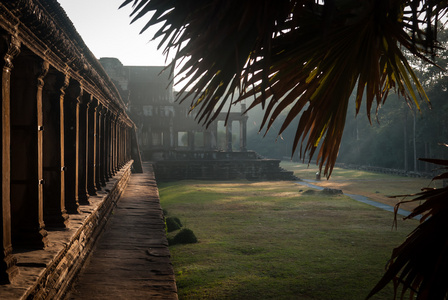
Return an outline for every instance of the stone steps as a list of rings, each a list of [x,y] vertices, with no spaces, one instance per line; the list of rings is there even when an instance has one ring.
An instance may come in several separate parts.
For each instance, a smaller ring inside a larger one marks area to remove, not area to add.
[[[292,171],[286,171],[279,166],[281,160],[269,159],[244,159],[232,160],[231,158],[226,160],[203,160],[199,159],[193,160],[168,160],[158,161],[154,163],[155,174],[158,181],[170,181],[187,179],[208,180],[233,180],[237,179],[258,180],[267,180],[271,181],[280,180],[297,180]]]

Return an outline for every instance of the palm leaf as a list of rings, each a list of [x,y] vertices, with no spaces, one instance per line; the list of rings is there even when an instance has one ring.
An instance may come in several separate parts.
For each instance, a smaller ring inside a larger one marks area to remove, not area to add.
[[[422,216],[420,225],[411,233],[403,244],[393,250],[392,256],[387,268],[386,272],[383,277],[372,290],[368,296],[368,299],[386,286],[391,281],[395,282],[395,295],[397,295],[400,284],[402,298],[405,293],[410,291],[409,299],[415,299],[413,294],[417,295],[416,299],[446,299],[448,296],[448,221],[448,187],[442,188],[425,188],[422,192],[412,195],[404,195],[407,197],[412,197],[412,199],[399,202],[396,207],[395,212],[395,219],[400,204],[414,201],[423,202],[413,210],[407,219],[420,215]],[[433,159],[422,159],[422,160],[442,165],[446,165],[448,161]],[[444,173],[437,176],[432,180],[448,178],[448,173]]]
[[[332,1],[288,0],[245,1],[227,0],[126,0],[121,6],[133,4],[133,21],[143,18],[150,12],[155,12],[141,31],[153,25],[162,24],[154,37],[160,39],[159,47],[165,47],[164,53],[175,52],[175,58],[170,66],[172,70],[178,62],[184,62],[177,77],[187,84],[181,90],[179,102],[193,96],[191,108],[198,111],[197,121],[208,126],[229,103],[233,104],[252,98],[248,110],[261,105],[265,111],[260,130],[269,130],[282,113],[286,115],[278,133],[279,135],[298,117],[292,152],[298,150],[302,158],[311,158],[317,153],[317,163],[328,177],[336,161],[345,121],[349,96],[355,92],[357,114],[365,98],[368,119],[373,108],[385,103],[390,90],[396,91],[411,106],[419,108],[421,99],[429,103],[427,96],[407,60],[404,51],[434,65],[431,59],[438,47],[435,28],[439,18],[447,12],[448,1],[392,0],[336,0]],[[409,291],[411,299],[415,293],[418,299],[447,299],[448,275],[448,222],[448,188],[437,189],[424,189],[408,201],[424,201],[407,218],[422,215],[421,224],[409,236],[405,242],[394,250],[386,273],[369,295],[370,298],[392,280],[397,296],[400,285],[402,298]],[[446,167],[448,163],[436,160],[426,160]],[[435,180],[448,178],[448,173],[433,178]],[[239,96],[234,100],[235,90]]]
[[[387,0],[372,1],[338,0],[334,1],[286,0],[246,1],[226,0],[126,0],[121,6],[133,4],[133,21],[143,18],[150,12],[154,12],[142,31],[155,24],[162,24],[154,37],[161,39],[159,47],[165,46],[165,53],[175,50],[175,57],[171,67],[183,60],[183,65],[176,77],[181,79],[185,85],[181,91],[179,101],[185,101],[190,95],[195,97],[190,106],[198,111],[197,121],[208,126],[229,103],[234,104],[253,97],[249,110],[260,105],[266,110],[259,130],[269,130],[280,114],[288,110],[286,118],[280,127],[279,136],[295,118],[300,118],[296,132],[292,153],[300,146],[299,152],[302,158],[311,158],[318,150],[317,161],[321,170],[325,164],[324,174],[330,176],[340,145],[349,97],[353,91],[356,95],[356,109],[358,113],[364,94],[369,120],[372,108],[386,101],[389,90],[393,89],[412,105],[419,107],[420,98],[428,102],[426,94],[403,54],[402,48],[426,61],[431,62],[427,55],[432,55],[437,48],[434,26],[447,7],[447,1]],[[235,90],[240,97],[234,98]]]

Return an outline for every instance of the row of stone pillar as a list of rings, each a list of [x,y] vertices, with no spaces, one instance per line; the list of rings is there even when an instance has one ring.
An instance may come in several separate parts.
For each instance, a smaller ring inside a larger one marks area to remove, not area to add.
[[[12,249],[45,249],[47,242],[47,230],[61,230],[68,226],[69,214],[78,214],[80,205],[89,205],[89,197],[95,195],[123,165],[131,159],[131,133],[133,128],[126,115],[114,105],[114,99],[104,99],[103,95],[85,87],[83,81],[72,77],[68,67],[65,72],[51,65],[47,60],[36,55],[22,44],[13,36],[0,32],[0,56],[3,61],[1,94],[2,102],[1,124],[2,181],[1,188],[2,195],[0,233],[0,283],[9,283],[17,272]]]
[[[215,122],[207,129],[202,130],[203,136],[203,149],[208,150],[216,150],[217,146],[218,128],[217,124]],[[239,133],[239,150],[243,152],[247,151],[247,117],[243,116],[241,120],[237,120],[239,123],[240,132]],[[233,151],[233,131],[232,126],[233,120],[229,120],[225,128],[225,137],[226,151],[231,152]],[[188,149],[193,151],[196,150],[197,145],[195,143],[195,130],[187,130]],[[177,139],[174,139],[174,148],[178,147],[177,143]],[[178,134],[178,132],[175,133]]]

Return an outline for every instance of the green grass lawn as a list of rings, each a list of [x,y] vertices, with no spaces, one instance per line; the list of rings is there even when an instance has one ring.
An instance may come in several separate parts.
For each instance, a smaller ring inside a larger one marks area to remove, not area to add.
[[[181,181],[173,183],[161,183],[159,189],[162,207],[172,216],[180,218],[184,226],[193,230],[199,240],[197,244],[177,245],[170,247],[180,299],[363,299],[383,274],[385,265],[393,248],[400,244],[416,225],[416,221],[399,221],[398,230],[392,230],[393,214],[354,201],[345,196],[327,196],[291,182],[253,182],[243,181],[227,182],[205,181]],[[392,299],[393,289],[391,285],[374,299]]]

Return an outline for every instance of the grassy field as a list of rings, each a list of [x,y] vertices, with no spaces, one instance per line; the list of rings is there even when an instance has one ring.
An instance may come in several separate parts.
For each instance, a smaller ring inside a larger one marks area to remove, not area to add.
[[[227,182],[205,181],[181,181],[173,183],[164,183],[159,185],[162,207],[172,216],[179,217],[184,226],[193,230],[200,242],[194,244],[170,246],[180,299],[363,299],[381,276],[392,249],[401,243],[417,224],[415,220],[399,221],[398,230],[392,230],[393,214],[354,201],[343,195],[328,196],[292,182],[255,182],[241,181]],[[392,289],[391,285],[374,299],[392,299]],[[363,181],[371,175],[372,182],[383,182],[377,175],[362,174]],[[381,191],[381,187],[369,187],[373,190]],[[335,181],[340,180],[335,170]],[[348,174],[343,174],[343,180],[347,180]],[[392,186],[388,192],[395,192]],[[360,175],[354,171],[353,176]]]

